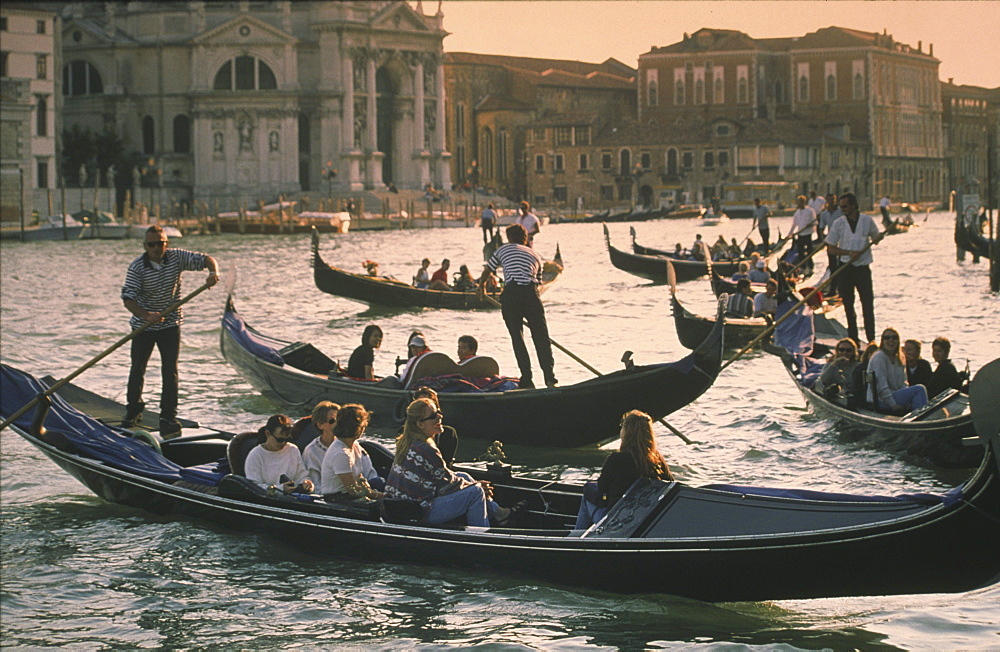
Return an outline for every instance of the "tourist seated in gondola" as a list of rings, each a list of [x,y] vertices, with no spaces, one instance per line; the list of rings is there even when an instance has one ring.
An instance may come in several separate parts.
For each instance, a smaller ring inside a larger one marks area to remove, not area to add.
[[[457,432],[454,427],[444,424],[442,415],[442,432],[434,436],[434,440],[439,450],[446,465],[451,468],[454,462],[455,456],[457,452],[459,438]],[[431,400],[435,405],[438,412],[442,412],[438,394],[434,389],[424,386],[419,386],[413,393],[413,399],[423,398]],[[398,434],[402,434],[402,429],[401,427]]]
[[[740,279],[737,283],[735,292],[728,299],[725,313],[725,317],[742,319],[751,317],[753,312],[754,305],[751,297],[752,293],[751,287],[751,283],[749,279]]]
[[[908,386],[906,381],[905,364],[901,351],[899,334],[894,328],[888,328],[883,331],[878,350],[872,356],[867,365],[868,387],[868,400],[877,410],[895,413],[906,413],[924,407],[928,402],[926,388],[922,385]]]
[[[450,267],[450,259],[443,259],[440,268],[434,272],[431,278],[429,289],[441,291],[448,291],[452,289],[448,282],[448,271]]]
[[[431,282],[431,279],[429,271],[430,260],[428,258],[424,258],[421,262],[421,266],[414,277],[413,283],[415,287],[422,289],[428,288]]]
[[[814,391],[829,400],[843,405],[847,405],[853,393],[853,383],[854,371],[860,363],[857,346],[852,338],[844,338],[836,343],[833,356],[828,360],[814,386]]]
[[[722,260],[728,257],[729,246],[725,240],[724,236],[720,235],[717,241],[712,246],[710,250],[713,262],[714,261]]]
[[[729,246],[727,250],[727,257],[731,260],[738,260],[743,257],[743,252],[737,242],[736,238],[732,238]]]
[[[620,450],[609,455],[604,464],[598,481],[587,482],[575,525],[575,530],[585,530],[602,519],[607,513],[624,495],[638,478],[647,478],[653,480],[674,481],[667,463],[657,448],[650,415],[638,410],[632,410],[623,416],[620,432]]]
[[[849,403],[849,407],[856,408],[867,404],[867,380],[866,376],[868,364],[871,358],[879,349],[878,344],[873,341],[867,344],[864,350],[861,354],[858,366],[854,369],[851,386],[853,391],[848,395],[854,398]]]
[[[455,473],[448,469],[434,439],[442,430],[442,415],[430,398],[415,399],[407,408],[403,431],[396,441],[396,453],[386,482],[385,499],[390,500],[415,502],[419,505],[422,523],[441,524],[463,516],[468,526],[489,527],[491,518],[499,526],[507,525],[512,517],[512,509],[501,507],[492,500],[492,485],[487,481],[474,481],[469,475]]]
[[[321,471],[323,459],[329,447],[334,442],[333,427],[340,408],[338,404],[328,401],[320,401],[314,408],[310,416],[301,418],[293,427],[293,434],[298,430],[315,429],[319,434],[305,445],[302,455],[302,459],[314,487],[321,487]],[[294,441],[301,441],[297,437]]]
[[[937,337],[932,344],[932,355],[937,365],[927,386],[928,396],[933,397],[948,389],[963,390],[966,379],[949,359],[951,346],[950,339],[943,337]]]
[[[749,279],[752,283],[765,283],[772,278],[766,267],[766,261],[762,258],[758,258],[751,267],[748,273]]]
[[[352,352],[346,371],[346,375],[352,378],[364,380],[377,380],[374,371],[375,350],[380,348],[383,338],[383,332],[379,326],[371,324],[364,329],[362,337],[362,344]]]
[[[742,252],[743,257],[748,257],[752,254],[757,252],[757,246],[752,239],[748,237],[745,245]]]
[[[457,349],[457,356],[460,363],[466,360],[477,356],[478,352],[478,341],[472,335],[463,335],[458,338]]]
[[[408,359],[399,374],[399,379],[404,385],[408,378],[409,371],[418,360],[425,354],[431,351],[424,338],[423,334],[419,331],[413,331],[409,337],[407,346],[408,354]]]
[[[933,373],[929,362],[921,357],[921,352],[922,346],[920,341],[913,339],[907,339],[903,345],[903,352],[905,361],[907,382],[910,386],[920,384],[927,388]]]
[[[765,291],[755,295],[753,299],[753,317],[763,317],[769,321],[773,319],[777,310],[777,281],[773,279],[768,279],[765,287]]]
[[[477,286],[476,282],[471,273],[467,265],[462,264],[459,273],[455,275],[455,281],[453,287],[454,291],[465,292],[473,292],[476,290]]]
[[[334,441],[330,444],[323,458],[321,469],[321,493],[329,499],[364,499],[377,500],[381,498],[386,484],[376,471],[368,454],[358,442],[364,433],[369,421],[370,413],[360,404],[346,404],[339,410],[333,428]]]
[[[706,261],[706,256],[707,246],[703,240],[701,234],[696,234],[696,239],[690,249],[690,259],[698,261]]]
[[[738,266],[738,271],[731,276],[731,281],[737,282],[741,279],[749,279],[749,268],[750,270],[749,262],[745,261],[741,261]]]
[[[675,244],[674,258],[682,259],[686,257],[686,252],[682,246],[679,242]]]
[[[287,494],[297,491],[304,493],[312,493],[314,486],[303,463],[300,451],[291,441],[292,433],[292,423],[290,418],[283,414],[277,414],[270,417],[265,425],[258,430],[259,445],[253,448],[247,456],[245,463],[245,477],[266,489],[273,487]]]

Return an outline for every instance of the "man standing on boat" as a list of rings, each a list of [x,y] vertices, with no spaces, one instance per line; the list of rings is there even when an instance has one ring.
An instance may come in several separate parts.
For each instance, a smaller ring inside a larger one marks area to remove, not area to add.
[[[506,228],[508,243],[497,249],[490,258],[478,282],[481,294],[485,294],[485,285],[499,267],[503,269],[504,287],[501,297],[502,315],[510,335],[520,373],[520,388],[534,388],[531,361],[523,336],[523,325],[526,321],[536,350],[539,363],[543,371],[546,386],[551,387],[557,384],[554,372],[554,362],[543,305],[540,299],[538,288],[542,281],[543,259],[527,245],[528,235],[521,224],[513,224]]]
[[[854,306],[855,288],[860,296],[867,342],[874,341],[876,336],[872,277],[870,267],[873,261],[870,246],[879,243],[884,236],[873,218],[866,214],[860,214],[858,201],[854,193],[846,193],[839,198],[839,205],[843,215],[834,222],[825,240],[831,254],[839,257],[840,266],[846,265],[847,269],[840,271],[838,289],[846,314],[849,337],[860,344],[856,311]]]
[[[533,237],[540,232],[540,221],[538,217],[531,212],[530,202],[522,201],[519,208],[519,213],[515,220],[515,224],[521,225],[524,229],[527,235],[526,246],[533,247]]]
[[[802,263],[812,252],[812,239],[817,219],[817,215],[814,209],[807,205],[807,198],[800,194],[797,198],[797,209],[793,215],[792,232],[795,238],[794,242],[797,255],[795,263],[803,266],[799,269],[804,277],[811,275],[813,267],[811,259],[807,263]]]
[[[769,234],[770,234],[768,218],[771,216],[771,209],[758,197],[754,199],[754,221],[751,230],[756,227],[758,230],[763,242],[763,254],[767,255],[770,249]]]
[[[168,314],[162,312],[181,298],[181,272],[208,269],[209,273],[206,284],[210,287],[218,283],[220,277],[218,264],[214,258],[205,254],[179,249],[168,249],[168,240],[161,227],[154,225],[146,230],[144,241],[145,253],[137,258],[129,265],[121,294],[124,305],[132,314],[130,325],[134,331],[148,322],[152,325],[131,340],[131,366],[127,390],[127,406],[122,425],[128,429],[140,422],[145,405],[142,399],[145,371],[154,346],[160,351],[162,380],[159,431],[162,438],[171,438],[180,435],[180,426],[177,420],[178,388],[178,363],[180,343],[180,326],[183,322],[183,316],[180,308]]]
[[[493,203],[489,203],[486,209],[483,210],[481,214],[481,227],[483,235],[484,244],[489,244],[493,237],[493,231],[496,224],[497,216]]]

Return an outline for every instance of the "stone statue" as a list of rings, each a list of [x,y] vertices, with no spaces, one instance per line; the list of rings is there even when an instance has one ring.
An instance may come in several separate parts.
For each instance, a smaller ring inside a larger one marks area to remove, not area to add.
[[[215,131],[213,134],[213,152],[218,153],[223,153],[224,149],[224,134],[220,131]]]
[[[269,152],[278,152],[280,149],[280,136],[279,132],[275,130],[269,133]]]
[[[239,152],[253,152],[253,143],[252,141],[254,128],[251,123],[246,121],[240,123],[238,126],[239,140]]]

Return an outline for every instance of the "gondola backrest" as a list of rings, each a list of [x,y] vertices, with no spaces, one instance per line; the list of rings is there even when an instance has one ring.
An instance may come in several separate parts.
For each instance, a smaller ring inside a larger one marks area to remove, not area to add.
[[[291,442],[298,447],[301,453],[305,451],[306,446],[320,435],[319,431],[312,425],[312,419],[311,415],[302,418],[295,422],[291,432],[292,438]]]
[[[259,444],[258,432],[244,432],[236,435],[230,440],[227,446],[227,459],[229,463],[231,473],[242,476],[245,476],[245,462],[248,455],[251,450]]]

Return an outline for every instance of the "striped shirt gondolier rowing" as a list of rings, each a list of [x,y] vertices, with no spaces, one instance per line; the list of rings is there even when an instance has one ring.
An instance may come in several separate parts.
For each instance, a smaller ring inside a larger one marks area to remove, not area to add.
[[[181,271],[198,271],[206,268],[206,256],[200,253],[179,249],[168,249],[161,264],[157,265],[151,262],[146,254],[141,255],[129,265],[121,294],[123,300],[131,299],[139,304],[143,309],[154,312],[163,311],[179,299],[181,295]],[[184,321],[180,308],[169,315],[165,316],[163,321],[150,326],[148,330],[160,330],[181,325]],[[129,322],[132,329],[139,329],[145,322],[133,314]]]
[[[543,260],[533,249],[524,245],[508,243],[496,250],[487,263],[488,267],[495,273],[499,267],[503,269],[503,273],[505,285],[537,285],[542,283]]]

